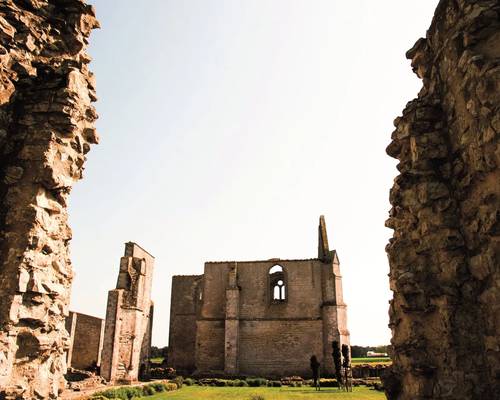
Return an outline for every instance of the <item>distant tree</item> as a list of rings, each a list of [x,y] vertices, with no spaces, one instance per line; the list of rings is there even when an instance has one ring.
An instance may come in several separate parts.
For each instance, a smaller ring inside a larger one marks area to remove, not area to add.
[[[342,344],[343,365],[344,371],[344,384],[346,391],[352,391],[352,377],[351,370],[350,351],[349,346],[346,344]]]
[[[168,354],[168,346],[162,347],[160,348],[156,346],[151,346],[150,353],[150,358],[166,358]]]
[[[365,346],[360,346],[355,345],[351,346],[351,354],[352,358],[359,358],[366,357],[366,353],[372,348]]]
[[[360,346],[355,345],[351,346],[351,357],[354,358],[363,358],[367,356],[367,352],[369,351],[373,351],[377,353],[388,353],[388,345],[372,346]]]
[[[313,375],[314,385],[316,389],[316,390],[320,390],[320,364],[317,359],[316,355],[312,355],[310,359],[310,365]]]
[[[339,342],[335,341],[332,342],[333,353],[332,353],[335,369],[335,375],[340,388],[341,386],[342,388],[342,359],[341,352],[339,344]]]
[[[350,368],[351,361],[350,363],[349,345],[343,344],[342,347],[343,365],[344,368]]]
[[[376,346],[374,349],[375,352],[380,353],[388,353],[388,345],[379,345],[381,346]]]

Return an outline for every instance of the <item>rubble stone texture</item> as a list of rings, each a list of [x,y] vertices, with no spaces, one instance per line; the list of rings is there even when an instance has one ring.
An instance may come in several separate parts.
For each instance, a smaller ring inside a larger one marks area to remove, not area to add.
[[[107,381],[115,383],[129,383],[137,381],[141,375],[147,375],[149,370],[149,359],[153,318],[153,303],[151,299],[151,290],[153,274],[154,257],[138,245],[129,241],[125,246],[125,252],[120,262],[120,270],[117,282],[116,289],[109,291],[107,306],[103,349],[101,359],[101,374]]]
[[[320,217],[318,258],[302,260],[282,260],[210,262],[205,263],[204,274],[196,276],[173,276],[172,283],[171,312],[168,362],[180,373],[268,376],[311,376],[310,357],[315,354],[322,365],[323,373],[333,374],[332,341],[349,344],[349,332],[347,328],[347,308],[343,300],[342,281],[337,251],[329,249],[324,218]],[[285,299],[276,299],[276,290],[280,280],[284,283]],[[282,273],[274,271],[276,266],[282,267]]]
[[[82,177],[85,155],[98,138],[93,124],[97,116],[91,103],[96,100],[94,79],[88,68],[89,58],[85,51],[88,37],[92,29],[98,27],[92,7],[79,0],[1,0],[0,6],[0,399],[41,399],[56,398],[64,384],[65,356],[69,341],[64,322],[67,315],[71,283],[73,274],[68,252],[71,231],[67,223],[67,199],[73,184]]]
[[[415,100],[408,103],[402,115],[395,120],[396,129],[387,150],[389,155],[399,160],[398,169],[401,173],[395,180],[390,196],[392,208],[386,225],[394,230],[394,235],[387,247],[390,263],[390,283],[394,296],[390,306],[390,326],[392,330],[393,366],[391,374],[384,379],[389,399],[403,400],[436,399],[494,399],[500,392],[500,262],[499,258],[500,151],[499,147],[500,121],[500,3],[496,0],[441,0],[425,39],[419,39],[407,55],[415,72],[423,81],[423,87]]]

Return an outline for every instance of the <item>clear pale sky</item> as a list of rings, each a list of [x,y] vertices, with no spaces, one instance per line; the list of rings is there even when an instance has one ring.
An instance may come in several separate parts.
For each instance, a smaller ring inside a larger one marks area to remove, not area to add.
[[[202,274],[204,261],[282,258],[311,258],[317,256],[317,226],[320,213],[326,217],[330,246],[339,253],[352,344],[371,345],[389,343],[388,314],[388,262],[384,248],[393,231],[383,227],[390,207],[388,197],[393,178],[397,175],[396,162],[384,153],[393,129],[392,122],[422,86],[403,55],[428,28],[438,0],[382,0],[378,1],[332,0],[93,0],[102,27],[91,36],[92,68],[97,80],[100,144],[89,153],[84,179],[75,186],[70,202],[70,222],[74,233],[71,248],[75,274],[70,309],[104,318],[108,290],[114,289],[125,242],[135,241],[156,257],[153,290],[155,309],[153,345],[162,346],[168,343],[171,277],[176,274]]]

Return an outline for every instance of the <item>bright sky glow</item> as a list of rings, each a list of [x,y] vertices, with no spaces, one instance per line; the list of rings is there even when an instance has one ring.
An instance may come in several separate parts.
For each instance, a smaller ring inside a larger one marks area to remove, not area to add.
[[[393,178],[397,175],[396,162],[384,154],[393,130],[392,121],[422,87],[403,54],[426,32],[438,0],[224,0],[93,0],[102,28],[92,34],[90,50],[97,81],[100,143],[90,151],[84,180],[76,185],[70,203],[70,222],[73,229],[72,258],[76,275],[72,291],[71,309],[104,318],[108,290],[114,288],[125,241],[135,241],[156,257],[153,293],[155,308],[153,345],[167,345],[171,278],[175,274],[202,274],[204,261],[282,258],[316,258],[318,215],[325,214],[330,246],[338,250],[352,345],[388,344],[388,263],[384,248],[392,232],[383,225],[390,207],[388,197]]]

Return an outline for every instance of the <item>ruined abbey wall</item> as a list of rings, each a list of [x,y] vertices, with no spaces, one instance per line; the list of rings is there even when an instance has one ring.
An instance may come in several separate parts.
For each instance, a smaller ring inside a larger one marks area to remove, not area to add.
[[[193,276],[174,276],[172,279],[172,288],[170,318],[170,328],[168,361],[170,365],[174,365],[179,373],[190,374],[195,371],[196,321],[202,294],[202,275],[195,275]]]
[[[151,291],[154,262],[154,257],[135,243],[129,241],[125,246],[124,256],[120,259],[120,269],[117,281],[116,289],[109,291],[108,297],[103,348],[101,360],[101,374],[107,381],[117,383],[128,383],[137,381],[141,374],[146,374],[149,366],[149,358],[153,318],[153,303],[151,299]]]
[[[200,374],[223,373],[229,375],[278,376],[302,375],[307,377],[311,374],[309,362],[312,355],[316,355],[322,364],[323,373],[333,374],[332,341],[349,344],[346,309],[343,299],[339,261],[336,252],[329,250],[323,218],[320,219],[319,258],[302,260],[284,260],[274,259],[262,261],[206,262],[203,276],[174,276],[172,283],[171,320],[169,346],[169,361],[177,370],[194,370]],[[280,266],[284,274],[279,279],[284,282],[286,295],[283,301],[274,299],[271,269],[275,266]]]
[[[245,262],[228,262],[206,263],[204,273],[203,298],[197,323],[196,351],[195,358],[198,371],[222,371],[247,375],[282,376],[297,375],[306,376],[310,375],[309,359],[314,353],[321,362],[325,373],[333,373],[332,341],[341,339],[343,343],[348,343],[348,334],[346,330],[346,321],[337,321],[339,315],[345,318],[341,293],[338,294],[339,304],[332,289],[328,300],[327,286],[333,289],[334,274],[332,264],[313,259],[309,260],[284,260]],[[275,265],[282,266],[286,274],[287,300],[282,303],[273,303],[269,282],[269,270]],[[226,296],[231,289],[230,276],[233,268],[236,276],[237,297]],[[235,310],[233,316],[227,314],[232,306]],[[232,346],[233,355],[228,351],[227,346]],[[330,329],[324,330],[324,325],[328,325]]]
[[[65,356],[69,341],[63,322],[67,316],[71,282],[73,274],[68,249],[71,231],[67,223],[67,200],[73,184],[82,177],[85,155],[98,139],[93,123],[97,116],[91,103],[96,100],[94,79],[88,68],[89,58],[85,51],[91,30],[98,26],[93,9],[80,0],[5,0],[0,3],[0,359],[0,398],[44,399],[57,397],[64,384]]]
[[[75,312],[71,312],[66,320],[65,326],[70,336],[70,343],[67,355],[67,367],[83,370],[93,370],[97,367],[100,366],[104,332],[104,319],[80,313]]]
[[[384,379],[390,400],[449,399],[494,399],[500,392],[500,246],[499,241],[500,165],[500,3],[496,0],[441,0],[425,39],[420,39],[407,54],[417,75],[423,80],[423,86],[417,98],[408,103],[402,115],[395,120],[395,129],[387,153],[398,159],[400,175],[396,178],[390,196],[392,208],[386,225],[394,229],[394,236],[387,247],[391,269],[390,282],[394,295],[390,308],[390,325],[392,329],[393,361],[392,373]]]

